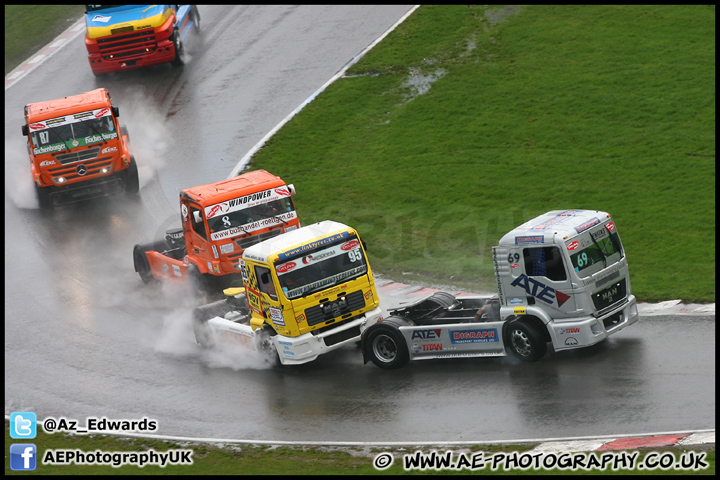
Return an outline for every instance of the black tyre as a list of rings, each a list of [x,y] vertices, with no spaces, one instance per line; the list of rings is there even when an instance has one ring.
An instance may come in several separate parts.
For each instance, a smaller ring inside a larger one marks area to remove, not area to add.
[[[35,188],[40,209],[49,209],[53,207],[52,201],[50,197],[51,189],[53,187],[40,187],[35,183]]]
[[[274,344],[271,338],[276,334],[271,328],[266,327],[256,334],[256,348],[266,362],[272,367],[277,367],[281,365],[278,353]]]
[[[506,328],[506,334],[505,343],[507,348],[519,359],[526,362],[533,362],[538,360],[544,356],[547,350],[547,344],[542,334],[536,326],[524,320],[513,320]]]
[[[179,31],[176,28],[173,34],[173,42],[175,46],[175,58],[171,62],[172,66],[178,67],[184,65],[185,61],[185,57],[184,46],[180,37]]]
[[[135,159],[132,154],[130,157],[130,163],[126,171],[126,177],[125,190],[128,195],[132,196],[136,196],[139,191],[139,179],[137,165]]]
[[[203,321],[193,318],[192,324],[196,340],[198,344],[205,348],[213,348],[215,344],[214,338],[210,327],[207,321]]]
[[[205,275],[201,273],[198,267],[194,264],[190,264],[187,269],[190,285],[193,291],[202,296],[208,294],[210,291],[210,285]]]
[[[149,250],[153,250],[152,245],[135,245],[133,251],[134,268],[144,283],[147,284],[154,280],[150,266],[145,252]]]
[[[385,369],[393,369],[398,368],[406,364],[409,360],[409,355],[407,345],[401,333],[395,328],[384,326],[373,326],[364,340],[364,348],[368,356],[373,363],[380,368]]]
[[[192,5],[191,8],[190,14],[190,19],[193,21],[194,25],[194,33],[199,35],[200,31],[200,15],[196,5]]]
[[[197,307],[193,309],[192,319],[193,329],[197,343],[206,348],[212,348],[215,344],[211,329],[208,324],[208,320],[217,316],[223,316],[234,309],[226,300],[221,300],[210,304]]]

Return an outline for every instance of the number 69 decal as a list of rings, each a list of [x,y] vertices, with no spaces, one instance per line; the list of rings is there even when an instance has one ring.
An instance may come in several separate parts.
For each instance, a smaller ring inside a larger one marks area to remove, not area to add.
[[[520,257],[518,253],[513,253],[515,254],[509,254],[508,257],[508,263],[510,263],[510,264],[519,262]]]

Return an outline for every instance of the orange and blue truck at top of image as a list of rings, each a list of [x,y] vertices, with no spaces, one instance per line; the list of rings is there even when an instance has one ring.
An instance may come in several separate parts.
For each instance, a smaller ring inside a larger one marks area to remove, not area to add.
[[[167,63],[177,66],[183,65],[185,61],[185,46],[191,32],[199,33],[200,23],[200,16],[196,5],[86,5],[86,32],[85,41],[90,65],[95,76],[122,70],[132,69]]]

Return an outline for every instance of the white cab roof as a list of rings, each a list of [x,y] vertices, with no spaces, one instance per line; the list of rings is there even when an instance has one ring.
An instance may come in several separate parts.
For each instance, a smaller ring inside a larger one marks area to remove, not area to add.
[[[245,250],[243,254],[243,258],[248,258],[259,261],[267,262],[268,256],[314,240],[320,237],[324,237],[340,231],[346,230],[351,228],[344,224],[334,221],[326,220],[291,231],[269,239],[254,245]]]
[[[601,224],[611,216],[604,211],[572,209],[574,210],[554,210],[538,216],[522,224],[503,236],[498,245],[507,245],[539,243],[552,243],[551,239],[556,235],[561,241],[565,237],[572,238],[596,225]]]

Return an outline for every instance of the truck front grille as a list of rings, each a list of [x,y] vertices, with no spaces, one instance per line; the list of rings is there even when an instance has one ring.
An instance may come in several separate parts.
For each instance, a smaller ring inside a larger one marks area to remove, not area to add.
[[[90,149],[55,155],[54,157],[60,164],[64,165],[80,161],[86,161],[94,159],[97,157],[100,151],[100,148],[90,148]]]
[[[50,169],[49,172],[53,177],[63,177],[67,180],[77,179],[83,177],[90,177],[100,172],[101,169],[108,167],[112,165],[112,157],[106,157],[84,162]],[[82,176],[78,172],[78,167],[84,167],[85,172]]]
[[[235,243],[243,250],[247,249],[247,248],[260,242],[279,235],[282,233],[282,228],[278,228],[270,231],[259,234],[247,236],[236,240]],[[241,252],[236,255],[239,256],[243,253]]]
[[[146,55],[153,52],[157,49],[157,44],[153,28],[133,32],[121,33],[106,37],[102,37],[97,39],[99,50],[104,60],[129,59]],[[117,29],[119,31],[124,29]]]
[[[349,294],[345,295],[345,300],[338,298],[337,300],[325,302],[321,305],[314,306],[305,310],[305,315],[310,326],[319,324],[345,315],[357,310],[362,309],[365,305],[365,300],[361,291],[358,290]]]
[[[592,295],[594,305],[599,314],[602,315],[604,310],[608,309],[614,305],[625,300],[627,296],[626,279],[622,277],[622,279],[597,292]]]

